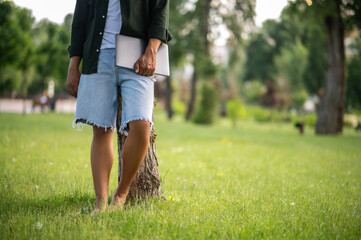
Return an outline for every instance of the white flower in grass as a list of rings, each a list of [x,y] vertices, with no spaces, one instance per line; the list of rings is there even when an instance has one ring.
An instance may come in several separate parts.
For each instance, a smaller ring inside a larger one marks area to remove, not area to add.
[[[40,222],[37,222],[36,227],[37,229],[41,229],[43,226],[44,225]]]
[[[89,207],[83,207],[81,211],[81,213],[85,214],[86,213],[90,212],[90,211]]]
[[[38,189],[40,187],[37,185],[35,185],[35,188]]]
[[[85,166],[86,169],[88,166],[88,164],[83,165]]]
[[[51,163],[50,161],[49,165],[53,165],[52,161]]]
[[[17,161],[16,158],[13,158],[12,161],[13,162],[15,163]]]
[[[293,202],[289,205],[294,206],[296,204]]]

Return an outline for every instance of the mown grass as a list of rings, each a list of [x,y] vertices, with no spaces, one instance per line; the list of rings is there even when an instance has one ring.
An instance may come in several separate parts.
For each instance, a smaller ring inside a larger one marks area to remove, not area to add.
[[[314,136],[312,129],[306,129],[306,135],[299,136],[293,126],[286,124],[259,124],[244,121],[237,129],[232,129],[228,121],[222,120],[213,126],[197,126],[178,119],[168,122],[162,113],[157,113],[156,122],[159,169],[164,180],[162,188],[167,201],[154,199],[141,203],[128,204],[122,212],[108,212],[95,216],[90,215],[95,201],[89,157],[89,148],[91,140],[91,127],[86,127],[80,132],[72,128],[72,115],[45,114],[31,115],[0,114],[0,239],[212,239],[361,239],[361,135],[347,128],[342,136]],[[110,194],[115,190],[117,183],[117,163],[115,159],[110,182]]]

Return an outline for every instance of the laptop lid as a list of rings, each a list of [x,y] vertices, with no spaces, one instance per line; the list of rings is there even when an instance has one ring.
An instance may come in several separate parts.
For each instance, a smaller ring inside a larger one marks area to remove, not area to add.
[[[146,47],[145,44],[145,40],[137,38],[127,36],[123,35],[116,35],[116,65],[122,67],[134,69],[134,65],[139,58],[143,55]],[[169,63],[168,46],[167,44],[162,43],[159,48],[157,52],[156,61],[156,65],[155,74],[166,76],[170,75]]]

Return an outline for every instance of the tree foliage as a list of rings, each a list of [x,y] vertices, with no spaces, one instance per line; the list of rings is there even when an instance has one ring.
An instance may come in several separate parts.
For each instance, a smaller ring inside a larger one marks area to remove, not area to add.
[[[28,70],[30,66],[30,62],[29,60],[32,42],[30,36],[31,27],[34,20],[29,11],[29,10],[16,7],[11,1],[0,1],[0,78],[0,95],[5,92],[14,90],[20,87],[21,78],[17,72],[18,71],[24,71]],[[13,72],[13,74],[9,74],[9,72]]]
[[[1,53],[0,58],[0,94],[8,93],[14,91],[25,97],[29,91],[30,95],[40,93],[47,87],[48,80],[55,80],[57,86],[57,90],[64,90],[69,59],[67,51],[67,47],[70,41],[70,29],[72,18],[72,14],[67,15],[64,20],[64,24],[60,25],[44,20],[34,24],[34,19],[29,10],[15,6],[11,1],[0,1],[0,49]]]
[[[239,0],[227,1],[205,0],[197,0],[192,6],[186,14],[189,21],[186,27],[188,46],[188,53],[192,58],[192,63],[194,67],[194,72],[192,80],[192,87],[196,89],[198,78],[202,80],[203,84],[208,81],[214,81],[220,68],[215,63],[211,52],[211,48],[215,39],[221,35],[220,28],[226,29],[229,34],[228,45],[230,50],[230,67],[234,67],[242,53],[240,47],[243,39],[242,35],[245,24],[253,22],[255,1],[251,0],[243,1]],[[196,91],[192,90],[186,118],[189,118],[192,113]],[[197,112],[206,112],[209,110],[201,109]],[[200,107],[211,106],[199,104]],[[201,96],[202,100],[208,96]],[[200,92],[205,94],[205,91]]]
[[[325,78],[327,66],[326,41],[324,32],[322,26],[319,24],[310,24],[306,30],[307,40],[305,45],[308,50],[308,56],[306,65],[303,76],[303,82],[306,89],[310,94],[314,94],[320,91],[320,89],[324,86],[325,82]]]
[[[308,51],[305,47],[300,40],[297,40],[294,45],[293,45],[288,48],[282,48],[280,54],[275,57],[275,64],[279,74],[283,75],[283,76],[287,81],[289,83],[291,92],[295,92],[304,88],[303,81],[303,77],[308,58]]]
[[[67,68],[69,61],[67,46],[70,41],[70,33],[68,29],[67,22],[72,15],[68,15],[65,19],[65,23],[60,26],[47,20],[43,20],[36,24],[32,32],[33,40],[35,44],[34,53],[34,65],[37,74],[31,87],[31,91],[36,91],[36,89],[42,89],[46,88],[47,84],[50,79],[55,80],[58,89],[65,90],[65,85],[67,72]]]

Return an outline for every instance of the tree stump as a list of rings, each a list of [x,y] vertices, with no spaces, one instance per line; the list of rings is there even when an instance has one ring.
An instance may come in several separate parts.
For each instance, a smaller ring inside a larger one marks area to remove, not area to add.
[[[158,198],[162,197],[161,184],[160,176],[158,168],[158,164],[156,152],[156,142],[155,144],[156,134],[153,126],[150,136],[150,142],[147,153],[132,183],[131,184],[127,200],[131,200],[135,199],[144,200],[148,198]],[[118,154],[118,161],[119,165],[118,170],[118,185],[121,179],[122,165],[122,153],[125,141],[127,136],[119,132],[120,124],[121,126],[121,113],[122,109],[121,100],[121,93],[118,87],[118,99],[117,122],[117,132]],[[154,108],[156,104],[156,102],[154,98]],[[153,113],[153,121],[154,119],[154,111]]]

